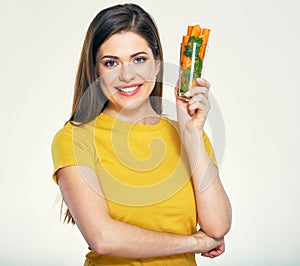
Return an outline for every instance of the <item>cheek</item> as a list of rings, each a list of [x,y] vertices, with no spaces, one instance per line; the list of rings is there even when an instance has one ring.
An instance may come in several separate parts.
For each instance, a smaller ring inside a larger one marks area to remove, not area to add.
[[[97,67],[97,72],[98,78],[102,79],[106,77],[109,72],[108,70],[107,72],[107,69],[101,65]]]
[[[148,62],[144,64],[139,65],[136,69],[136,73],[141,76],[144,80],[149,81],[150,81],[154,82],[156,78],[156,70],[155,63],[151,61]]]
[[[104,67],[99,67],[97,74],[98,74],[98,78],[100,81],[100,83],[106,86],[113,86],[113,85],[117,79],[119,74],[119,68],[116,68],[112,70],[108,70]]]
[[[113,88],[116,83],[116,71],[114,70],[107,71],[103,70],[100,68],[97,74],[98,74],[98,78],[102,92],[107,97],[105,98],[109,99],[112,97],[115,92],[115,91]]]
[[[100,77],[100,87],[103,93],[106,97],[108,99],[113,95],[114,91],[112,88],[112,83],[111,79],[107,76],[103,75],[105,76]]]

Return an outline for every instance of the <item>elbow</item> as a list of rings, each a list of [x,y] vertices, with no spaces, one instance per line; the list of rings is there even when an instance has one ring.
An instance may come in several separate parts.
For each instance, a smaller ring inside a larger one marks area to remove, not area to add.
[[[100,255],[113,255],[117,254],[118,250],[120,247],[119,243],[116,238],[112,236],[112,231],[113,231],[111,225],[114,221],[110,219],[104,224],[97,229],[99,230],[93,231],[89,230],[89,234],[86,234],[86,240],[91,250]],[[108,226],[108,222],[109,224],[111,226]]]
[[[109,237],[104,237],[102,233],[102,236],[96,237],[95,236],[89,244],[91,249],[98,254],[103,255],[112,255],[116,253],[117,247],[115,242]]]
[[[104,235],[100,233],[98,234],[93,234],[90,238],[86,238],[86,240],[88,244],[90,249],[98,254],[103,255],[108,255],[112,253],[113,247],[111,242],[103,236]]]
[[[223,239],[225,236],[229,231],[231,227],[231,220],[230,218],[227,222],[223,222],[223,223],[218,225],[211,229],[208,235],[212,237],[212,238],[219,239]]]
[[[207,233],[209,236],[215,239],[223,239],[225,236],[229,231],[230,230],[230,226],[226,226],[228,227],[217,228],[213,230],[210,231],[212,232]]]
[[[214,224],[209,224],[211,225],[207,228],[209,229],[207,234],[213,238],[218,239],[223,239],[228,232],[230,231],[232,223],[232,216],[231,209],[228,214],[221,219],[218,219],[216,223]]]
[[[223,221],[222,223],[216,224],[210,224],[202,227],[200,226],[205,233],[209,236],[215,239],[223,239],[225,236],[229,231],[231,227],[231,219],[227,220],[229,221]]]
[[[111,250],[110,247],[102,243],[99,243],[95,244],[91,247],[93,251],[97,253],[98,254],[102,255],[106,255],[110,254]]]

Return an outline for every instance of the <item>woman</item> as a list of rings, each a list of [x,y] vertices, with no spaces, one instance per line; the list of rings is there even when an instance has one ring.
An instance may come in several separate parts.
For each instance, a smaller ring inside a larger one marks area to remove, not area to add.
[[[186,102],[177,99],[178,122],[174,122],[162,116],[161,98],[162,94],[163,56],[160,41],[156,27],[148,13],[134,3],[110,7],[100,12],[92,22],[87,32],[82,51],[76,81],[72,115],[70,120],[55,136],[52,147],[54,166],[54,179],[58,184],[67,207],[66,220],[75,222],[88,244],[91,251],[86,256],[85,265],[196,265],[194,253],[198,253],[212,258],[224,253],[224,237],[231,225],[231,209],[229,201],[220,181],[212,148],[203,128],[209,107],[208,95],[209,83],[202,79],[198,80],[198,86],[189,91],[190,101]],[[197,232],[197,221],[202,229]]]

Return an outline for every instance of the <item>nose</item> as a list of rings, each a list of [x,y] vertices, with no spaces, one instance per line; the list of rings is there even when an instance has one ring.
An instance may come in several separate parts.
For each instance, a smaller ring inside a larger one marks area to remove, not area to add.
[[[123,82],[128,82],[132,80],[136,77],[136,72],[135,74],[134,66],[133,68],[130,64],[127,64],[123,65],[119,76],[120,80],[125,81]]]

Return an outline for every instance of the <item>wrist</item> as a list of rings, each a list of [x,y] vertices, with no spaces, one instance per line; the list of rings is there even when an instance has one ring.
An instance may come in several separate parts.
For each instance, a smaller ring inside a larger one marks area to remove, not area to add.
[[[189,238],[190,244],[190,250],[188,252],[194,253],[198,253],[201,252],[202,249],[204,245],[203,243],[203,239],[195,234],[196,235],[193,235],[189,236],[190,240]]]
[[[181,140],[188,158],[191,167],[194,168],[197,163],[198,164],[200,157],[202,161],[205,160],[208,162],[210,159],[207,153],[207,152],[204,141],[203,132],[202,130],[194,133],[183,133],[182,136]]]
[[[185,146],[188,145],[189,149],[191,145],[196,145],[198,148],[202,141],[202,143],[204,143],[203,138],[203,130],[195,129],[191,130],[182,130],[181,133],[181,138],[182,142]]]

